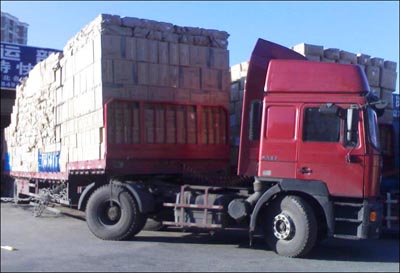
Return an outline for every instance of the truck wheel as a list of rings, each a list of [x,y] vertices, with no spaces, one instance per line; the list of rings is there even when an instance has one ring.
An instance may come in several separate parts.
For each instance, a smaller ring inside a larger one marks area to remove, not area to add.
[[[267,209],[266,215],[265,238],[267,243],[271,249],[280,255],[290,257],[298,257],[306,255],[314,246],[317,238],[317,222],[313,211],[309,204],[299,197],[295,196],[287,196],[274,201]]]
[[[89,199],[86,210],[86,219],[88,227],[95,236],[104,240],[122,240],[130,238],[140,232],[144,225],[147,219],[145,215],[140,212],[136,200],[131,196],[127,190],[120,186],[112,186],[112,198],[110,195],[110,185],[105,185],[96,190]]]

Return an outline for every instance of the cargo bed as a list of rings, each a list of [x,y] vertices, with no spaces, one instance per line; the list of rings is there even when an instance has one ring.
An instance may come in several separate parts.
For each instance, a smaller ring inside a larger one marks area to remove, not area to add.
[[[219,105],[209,105],[185,103],[126,100],[118,99],[111,99],[104,106],[104,132],[100,136],[100,141],[102,145],[103,159],[95,160],[68,162],[65,172],[60,172],[60,152],[44,154],[39,154],[39,172],[29,172],[11,171],[10,175],[14,177],[59,180],[67,180],[69,174],[94,174],[115,173],[120,175],[153,174],[169,174],[182,173],[189,167],[191,171],[213,173],[229,168],[228,117],[226,108]]]

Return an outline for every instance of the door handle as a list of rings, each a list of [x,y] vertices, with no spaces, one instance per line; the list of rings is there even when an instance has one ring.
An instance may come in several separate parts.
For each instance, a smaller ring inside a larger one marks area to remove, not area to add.
[[[307,167],[304,167],[298,170],[301,174],[308,174],[312,173],[312,170],[311,169]]]

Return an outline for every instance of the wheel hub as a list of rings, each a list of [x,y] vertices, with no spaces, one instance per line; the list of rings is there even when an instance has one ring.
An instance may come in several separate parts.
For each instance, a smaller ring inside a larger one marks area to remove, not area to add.
[[[119,210],[118,206],[111,206],[113,207],[109,207],[107,211],[107,216],[111,221],[115,221],[119,219],[120,215],[120,208]]]
[[[273,224],[273,229],[275,237],[281,240],[288,240],[292,238],[294,233],[294,226],[292,221],[290,217],[282,213],[276,216],[275,216]]]

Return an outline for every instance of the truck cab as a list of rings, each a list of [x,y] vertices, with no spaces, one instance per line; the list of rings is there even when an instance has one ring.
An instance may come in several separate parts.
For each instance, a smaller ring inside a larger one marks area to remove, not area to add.
[[[270,187],[277,187],[276,193],[258,199],[251,216],[250,231],[255,230],[258,209],[262,210],[264,205],[270,208],[276,196],[294,195],[310,205],[318,223],[318,237],[330,236],[352,238],[377,238],[380,231],[382,207],[375,199],[379,194],[382,164],[379,145],[379,130],[375,111],[368,103],[366,96],[370,91],[365,74],[359,66],[308,61],[302,55],[276,44],[259,39],[251,57],[245,86],[241,130],[238,170],[239,175],[254,176],[257,182],[272,191]],[[293,221],[284,211],[281,200],[280,206],[270,213],[275,214],[270,223],[273,228],[271,238],[272,244],[279,249],[279,240],[284,244],[289,240],[286,235]]]

